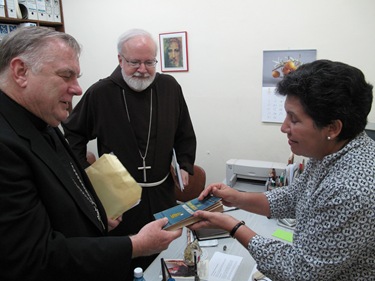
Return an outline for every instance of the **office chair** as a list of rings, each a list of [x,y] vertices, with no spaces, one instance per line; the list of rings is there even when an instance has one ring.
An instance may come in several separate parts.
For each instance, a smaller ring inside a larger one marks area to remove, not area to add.
[[[205,170],[201,167],[197,165],[194,165],[194,175],[189,175],[189,183],[188,185],[184,187],[184,191],[182,193],[181,191],[175,173],[174,169],[171,165],[171,172],[175,185],[175,192],[176,200],[179,202],[186,202],[195,198],[199,196],[200,193],[204,190],[206,182],[206,175]]]

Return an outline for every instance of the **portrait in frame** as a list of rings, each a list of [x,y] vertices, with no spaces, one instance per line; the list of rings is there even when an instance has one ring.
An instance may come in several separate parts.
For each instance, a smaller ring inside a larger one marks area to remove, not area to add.
[[[188,53],[187,36],[187,32],[183,32],[163,33],[159,35],[160,48],[161,68],[161,72],[179,72],[188,71]]]

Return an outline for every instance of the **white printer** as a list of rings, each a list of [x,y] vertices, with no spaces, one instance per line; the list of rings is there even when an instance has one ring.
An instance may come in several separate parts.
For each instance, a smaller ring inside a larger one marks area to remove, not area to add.
[[[226,162],[226,185],[233,187],[237,181],[238,178],[246,179],[254,181],[262,182],[266,182],[270,174],[270,170],[274,168],[278,176],[286,169],[286,164],[282,163],[255,160],[235,159],[231,159]]]

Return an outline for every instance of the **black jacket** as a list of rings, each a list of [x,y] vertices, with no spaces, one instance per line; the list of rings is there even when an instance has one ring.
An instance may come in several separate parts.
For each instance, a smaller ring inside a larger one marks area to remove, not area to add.
[[[100,225],[92,209],[84,202],[85,198],[81,194],[60,162],[56,152],[52,148],[32,121],[36,117],[17,104],[0,91],[0,252],[0,280],[55,280],[78,280],[123,280],[128,270],[131,261],[132,245],[129,237],[106,237],[107,230]],[[86,186],[96,200],[104,225],[107,225],[106,215],[84,171],[80,169]],[[75,159],[57,127],[56,131],[68,152]]]

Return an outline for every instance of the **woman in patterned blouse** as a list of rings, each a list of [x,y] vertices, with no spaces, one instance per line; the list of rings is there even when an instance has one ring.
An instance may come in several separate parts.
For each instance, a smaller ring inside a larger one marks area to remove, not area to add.
[[[277,91],[286,97],[285,103],[286,117],[280,130],[287,135],[292,152],[310,158],[305,169],[291,185],[262,193],[241,193],[221,183],[209,185],[200,195],[200,199],[211,193],[222,198],[225,205],[232,206],[272,218],[295,218],[297,222],[294,233],[293,243],[289,244],[260,236],[233,217],[221,213],[199,212],[195,214],[204,220],[193,225],[192,229],[210,226],[220,227],[230,232],[250,253],[257,263],[259,270],[274,281],[283,280],[375,280],[375,142],[368,137],[364,131],[372,103],[372,86],[366,82],[363,73],[358,69],[343,63],[324,60],[319,60],[314,62],[305,64],[283,78],[277,86]]]

